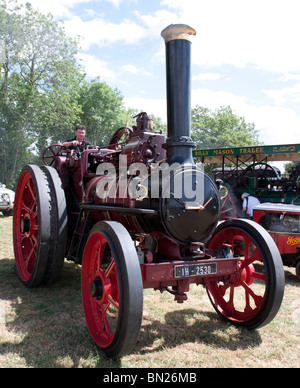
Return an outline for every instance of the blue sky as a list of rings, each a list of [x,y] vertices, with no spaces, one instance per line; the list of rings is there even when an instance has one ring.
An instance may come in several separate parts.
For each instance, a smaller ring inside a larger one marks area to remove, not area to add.
[[[79,58],[83,61],[88,75],[92,77],[99,76],[112,87],[117,87],[124,97],[125,104],[159,116],[166,120],[165,53],[164,42],[160,35],[161,31],[170,24],[181,23],[188,24],[196,30],[197,34],[193,39],[192,50],[192,107],[197,104],[214,109],[223,106],[230,105],[236,114],[244,116],[247,122],[254,122],[261,141],[268,145],[277,144],[299,143],[300,123],[300,54],[299,50],[300,30],[299,16],[300,6],[299,0],[92,0],[31,0],[32,5],[45,13],[50,12],[58,19],[64,19],[67,34],[81,36]]]

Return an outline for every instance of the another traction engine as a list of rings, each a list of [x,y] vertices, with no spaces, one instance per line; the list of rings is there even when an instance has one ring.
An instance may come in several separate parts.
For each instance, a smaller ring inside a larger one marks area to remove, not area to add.
[[[143,308],[143,288],[150,288],[170,292],[179,304],[186,300],[190,284],[203,285],[217,313],[226,321],[251,329],[266,325],[275,317],[281,304],[284,290],[284,274],[280,254],[270,235],[259,225],[249,220],[233,219],[219,223],[220,207],[218,190],[208,175],[197,169],[193,161],[190,116],[191,107],[190,70],[190,36],[196,34],[193,29],[184,25],[171,25],[161,32],[166,44],[168,129],[168,139],[153,130],[151,120],[145,112],[137,115],[137,126],[120,128],[106,147],[86,150],[80,154],[64,150],[58,145],[51,145],[43,154],[45,166],[26,165],[20,175],[16,190],[13,226],[16,267],[21,281],[28,287],[54,283],[60,275],[65,257],[82,265],[82,300],[87,324],[93,340],[110,357],[117,357],[133,350],[140,330]]]

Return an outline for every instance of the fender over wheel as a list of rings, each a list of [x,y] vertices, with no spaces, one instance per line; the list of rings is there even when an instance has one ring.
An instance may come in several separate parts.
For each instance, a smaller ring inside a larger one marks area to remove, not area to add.
[[[82,268],[82,278],[81,282],[83,306],[88,328],[94,341],[105,353],[108,357],[115,358],[130,352],[135,345],[139,334],[141,324],[143,307],[143,287],[140,267],[134,243],[124,226],[117,222],[111,221],[101,221],[94,226],[86,243],[83,255]]]
[[[219,315],[225,320],[235,325],[245,327],[248,329],[255,329],[263,326],[269,323],[276,315],[280,307],[283,297],[285,281],[282,260],[277,247],[275,243],[267,231],[258,224],[250,220],[238,219],[231,219],[223,222],[219,224],[209,242],[208,248],[220,250],[220,257],[226,257],[226,250],[228,257],[237,256],[241,258],[238,272],[227,279],[223,281],[215,282],[208,282],[207,287],[207,291],[213,306]]]

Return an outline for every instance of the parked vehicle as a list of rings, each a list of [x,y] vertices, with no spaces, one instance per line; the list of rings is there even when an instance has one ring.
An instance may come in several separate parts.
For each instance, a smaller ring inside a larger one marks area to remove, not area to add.
[[[15,193],[13,190],[7,189],[5,184],[0,183],[0,210],[3,214],[5,216],[12,216],[13,214],[14,201],[15,197]]]
[[[254,221],[260,224],[268,231],[275,242],[281,254],[284,265],[296,268],[296,275],[300,282],[300,206],[290,204],[264,203],[255,207],[253,213]]]
[[[227,148],[221,148],[202,150],[194,150],[193,155],[196,160],[206,164],[220,164],[221,166],[213,170],[212,177],[215,181],[222,181],[221,212],[221,218],[222,220],[243,216],[242,209],[242,201],[241,197],[242,193],[247,192],[251,195],[257,197],[261,203],[271,202],[272,203],[282,203],[300,205],[300,166],[294,166],[289,177],[282,177],[280,171],[277,167],[271,165],[269,162],[300,161],[300,144],[289,144],[287,145],[277,145]]]

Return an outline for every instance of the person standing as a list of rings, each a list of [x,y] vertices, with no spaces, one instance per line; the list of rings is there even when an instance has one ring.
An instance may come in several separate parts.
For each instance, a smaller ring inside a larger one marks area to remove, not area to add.
[[[243,211],[247,218],[253,219],[253,208],[258,205],[260,204],[260,203],[259,199],[253,196],[252,196],[248,193],[244,192],[241,197],[242,197],[243,203],[242,205]]]

